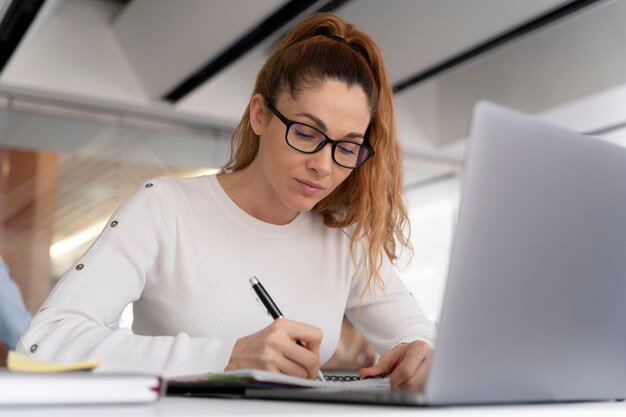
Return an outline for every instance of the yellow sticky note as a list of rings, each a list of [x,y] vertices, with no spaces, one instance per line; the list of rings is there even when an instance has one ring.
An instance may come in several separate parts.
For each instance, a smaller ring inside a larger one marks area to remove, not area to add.
[[[73,363],[67,363],[61,364],[49,363],[33,359],[27,356],[13,351],[9,351],[7,359],[7,366],[10,371],[47,373],[91,370],[98,366],[101,362],[96,360]]]

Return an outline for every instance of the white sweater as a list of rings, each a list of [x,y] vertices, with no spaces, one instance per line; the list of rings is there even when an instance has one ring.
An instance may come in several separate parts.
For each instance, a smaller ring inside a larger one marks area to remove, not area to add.
[[[329,359],[338,345],[343,313],[382,352],[402,341],[421,340],[434,343],[435,327],[425,316],[418,303],[402,283],[386,256],[380,272],[385,281],[386,294],[379,291],[372,297],[366,296],[358,306],[364,280],[353,264],[349,251],[350,239],[343,230],[324,226],[321,215],[313,211],[301,214],[288,225],[274,225],[260,221],[241,210],[228,196],[214,175],[185,179],[157,178],[146,182],[118,208],[95,243],[64,276],[52,292],[20,341],[18,350],[43,360],[59,362],[100,359],[102,371],[136,371],[170,376],[224,370],[237,339],[266,327],[272,321],[254,298],[248,279],[257,276],[287,318],[319,327],[325,332],[320,351],[321,364]],[[133,303],[134,319],[132,329],[111,329],[128,303]]]

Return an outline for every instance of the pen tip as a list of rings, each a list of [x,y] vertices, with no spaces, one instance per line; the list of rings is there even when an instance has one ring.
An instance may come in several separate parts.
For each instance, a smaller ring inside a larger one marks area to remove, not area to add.
[[[251,285],[255,285],[259,283],[258,279],[254,276],[250,278],[249,281]]]

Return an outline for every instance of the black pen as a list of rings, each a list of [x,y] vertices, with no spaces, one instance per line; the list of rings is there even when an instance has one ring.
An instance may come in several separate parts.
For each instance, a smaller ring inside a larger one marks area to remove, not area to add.
[[[267,311],[274,320],[280,318],[284,317],[282,313],[269,294],[257,278],[254,276],[248,280],[259,299],[266,309]],[[322,381],[326,381],[323,374],[320,369],[318,372],[318,379]],[[301,340],[296,339],[296,343],[300,346],[305,347]]]

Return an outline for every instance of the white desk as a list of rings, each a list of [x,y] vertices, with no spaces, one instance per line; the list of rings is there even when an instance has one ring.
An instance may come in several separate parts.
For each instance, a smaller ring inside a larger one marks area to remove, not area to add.
[[[591,416],[595,417],[612,416],[626,416],[626,402],[560,404],[507,406],[488,406],[437,408],[424,408],[335,404],[249,400],[187,398],[165,397],[156,402],[143,405],[77,406],[21,407],[0,407],[0,417],[59,417],[112,416],[116,417],[137,416],[179,417],[198,416],[225,416],[229,417],[246,416],[357,416],[361,417],[400,416],[492,416],[496,417],[507,416]]]

